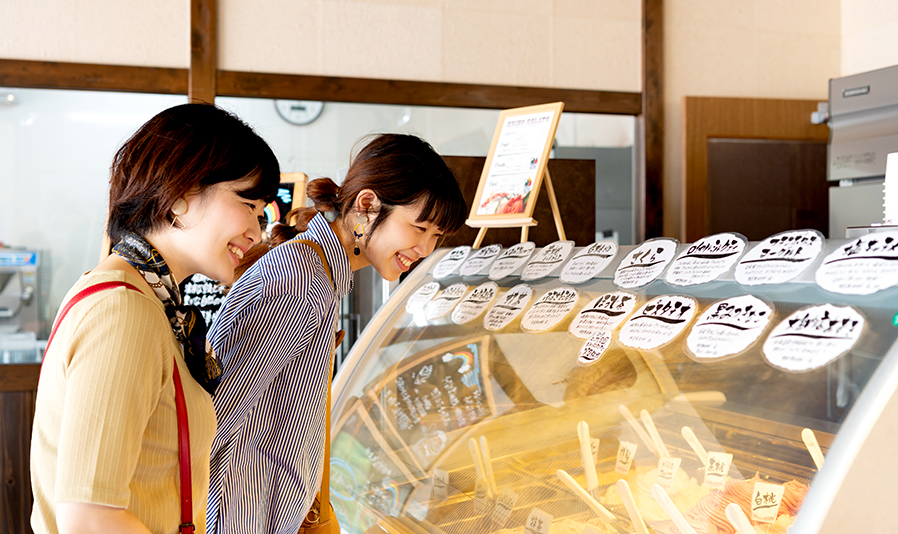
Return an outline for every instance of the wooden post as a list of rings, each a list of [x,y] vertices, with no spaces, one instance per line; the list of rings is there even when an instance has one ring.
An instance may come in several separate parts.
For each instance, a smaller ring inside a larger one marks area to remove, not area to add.
[[[199,102],[214,103],[216,92],[217,61],[216,52],[216,0],[191,0],[190,23],[190,64],[188,76],[188,98],[190,102]]]

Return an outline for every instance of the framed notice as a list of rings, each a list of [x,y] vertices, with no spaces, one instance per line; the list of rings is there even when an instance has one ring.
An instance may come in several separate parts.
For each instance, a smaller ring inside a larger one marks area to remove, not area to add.
[[[494,227],[533,226],[536,222],[532,218],[538,193],[547,170],[547,162],[563,107],[563,102],[505,110],[501,112],[467,223],[470,227]],[[554,201],[554,194],[548,181],[550,198]]]

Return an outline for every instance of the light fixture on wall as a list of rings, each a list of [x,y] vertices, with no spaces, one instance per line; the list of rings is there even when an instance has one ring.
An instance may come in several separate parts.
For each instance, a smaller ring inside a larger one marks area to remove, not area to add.
[[[296,125],[305,125],[309,124],[319,117],[323,109],[324,103],[320,101],[290,100],[275,100],[275,107],[280,117],[289,123]]]
[[[19,99],[13,93],[6,91],[0,90],[0,106],[13,106],[19,104]]]

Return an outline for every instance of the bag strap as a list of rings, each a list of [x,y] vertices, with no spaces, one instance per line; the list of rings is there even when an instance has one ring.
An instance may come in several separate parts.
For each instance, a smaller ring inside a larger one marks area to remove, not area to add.
[[[342,329],[336,332],[335,342],[331,349],[327,386],[325,424],[325,439],[324,462],[319,501],[321,505],[319,523],[325,523],[332,518],[329,497],[330,434],[331,430],[331,382],[334,370],[334,359],[335,349],[342,341],[345,333]],[[336,291],[329,265],[322,249],[317,243],[306,239],[297,240],[311,247],[319,256],[331,282]]]
[[[193,534],[195,527],[192,521],[192,492],[189,439],[189,428],[184,395],[178,367],[173,356],[173,379],[175,387],[175,399],[178,424],[179,469],[181,492],[181,523],[178,530],[182,534]],[[110,281],[99,283],[88,287],[80,291],[70,299],[59,313],[48,339],[46,353],[57,331],[63,320],[72,307],[85,298],[101,291],[118,287],[122,287],[142,293],[140,289],[129,283],[121,281]]]

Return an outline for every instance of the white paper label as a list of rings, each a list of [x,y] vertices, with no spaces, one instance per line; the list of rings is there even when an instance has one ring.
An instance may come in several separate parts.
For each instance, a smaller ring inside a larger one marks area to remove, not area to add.
[[[708,452],[708,462],[705,472],[704,486],[714,489],[723,490],[733,458],[732,454],[721,452]]]
[[[425,317],[429,320],[434,320],[442,317],[452,310],[465,294],[468,286],[463,283],[458,283],[450,286],[445,289],[425,306]]]
[[[574,241],[556,241],[541,249],[530,261],[521,273],[522,280],[527,281],[532,281],[540,279],[554,272],[563,262],[567,260],[574,248]]]
[[[634,443],[624,441],[620,441],[615,466],[615,471],[621,474],[625,475],[630,471],[636,452],[638,445]]]
[[[423,310],[427,303],[431,301],[435,295],[440,291],[440,284],[437,282],[431,282],[422,286],[413,293],[409,298],[406,304],[406,311],[410,313],[415,313],[418,311]]]
[[[777,518],[778,512],[785,488],[781,485],[757,482],[754,486],[753,494],[751,502],[751,520],[764,523],[774,523]]]
[[[490,279],[496,281],[511,275],[519,269],[529,260],[535,249],[535,244],[532,242],[525,242],[513,246],[503,252],[499,256],[490,267],[489,276]]]
[[[489,509],[488,487],[485,481],[478,479],[475,482],[475,512],[481,515],[486,514]]]
[[[826,257],[816,273],[816,281],[821,288],[836,293],[858,295],[867,295],[898,284],[898,232],[881,232],[863,236],[842,246]]]
[[[655,349],[673,340],[686,328],[694,316],[696,308],[696,301],[691,298],[683,296],[661,296],[650,301],[644,305],[622,326],[618,341],[629,347],[647,350]]]
[[[534,508],[527,519],[525,527],[525,534],[548,534],[550,526],[553,520],[553,516],[541,510]]]
[[[716,279],[735,265],[745,248],[746,240],[737,234],[723,233],[702,238],[686,248],[673,262],[665,277],[666,282],[673,285],[687,286],[710,282]]]
[[[660,238],[646,241],[629,253],[621,262],[615,270],[614,282],[618,287],[632,289],[647,285],[656,279],[667,266],[673,258],[677,248],[678,242],[672,239]]]
[[[553,328],[567,316],[574,308],[579,300],[579,292],[572,288],[561,287],[549,291],[540,297],[527,312],[522,319],[522,329],[527,332],[542,332]]]
[[[518,497],[511,489],[505,487],[497,497],[491,518],[493,522],[497,523],[500,528],[504,526],[513,510]]]
[[[661,457],[658,463],[656,479],[656,483],[663,487],[664,489],[669,490],[673,489],[674,481],[681,463],[681,458]]]
[[[569,327],[569,333],[580,339],[588,339],[601,332],[610,332],[617,328],[629,315],[636,306],[637,298],[635,294],[620,291],[601,295],[589,302],[577,315]]]
[[[448,277],[458,272],[459,268],[467,258],[471,250],[471,246],[459,246],[448,252],[439,262],[434,268],[432,275],[435,280],[440,280]]]
[[[460,274],[463,276],[473,276],[478,274],[497,257],[502,250],[501,244],[493,244],[475,251],[473,255],[460,267]]]
[[[596,464],[598,463],[598,454],[600,443],[600,438],[590,438],[591,451],[593,459],[593,463]]]
[[[697,360],[711,360],[742,352],[760,337],[773,315],[771,307],[750,294],[714,302],[699,318],[687,337],[686,345]]]
[[[432,482],[432,490],[431,501],[438,504],[445,500],[448,496],[449,473],[443,470],[435,469],[433,473]]]
[[[576,254],[571,261],[564,266],[560,276],[561,282],[569,284],[580,284],[590,280],[609,265],[619,251],[616,243],[609,241],[601,241],[593,244]]]
[[[775,327],[768,336],[763,346],[764,356],[771,365],[785,370],[799,372],[809,371],[824,366],[852,348],[863,331],[865,320],[857,311],[850,307],[839,307],[827,304],[800,309],[793,313]]]
[[[793,280],[812,264],[820,254],[825,240],[822,234],[815,230],[795,230],[780,233],[770,237],[755,246],[740,260],[735,270],[735,278],[738,283],[744,285],[777,284]]]
[[[518,316],[528,304],[532,296],[532,289],[527,284],[519,284],[508,291],[489,310],[484,318],[484,328],[494,331],[498,330],[506,326]]]
[[[605,331],[601,331],[596,334],[587,340],[581,348],[579,353],[578,362],[581,366],[587,366],[597,362],[605,352],[610,345],[612,337],[610,332]]]
[[[498,293],[498,285],[494,282],[485,282],[469,293],[455,308],[452,313],[452,321],[457,324],[464,324],[476,318],[492,303]]]

